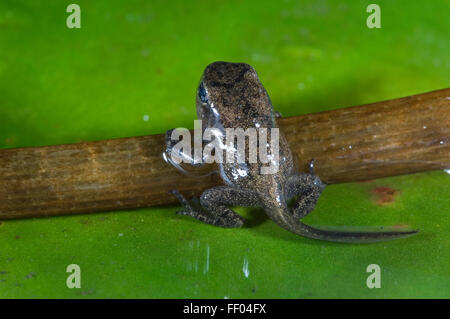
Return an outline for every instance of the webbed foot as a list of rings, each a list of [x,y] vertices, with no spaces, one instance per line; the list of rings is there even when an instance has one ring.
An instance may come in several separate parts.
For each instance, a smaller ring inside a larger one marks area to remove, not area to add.
[[[247,204],[254,204],[257,200],[247,192],[224,186],[219,186],[205,191],[201,196],[200,201],[196,200],[188,201],[182,194],[175,190],[170,191],[170,193],[177,197],[184,208],[176,213],[180,215],[190,216],[205,223],[217,226],[231,228],[241,227],[246,220],[225,205],[235,205],[252,206]],[[246,195],[245,199],[242,195]]]

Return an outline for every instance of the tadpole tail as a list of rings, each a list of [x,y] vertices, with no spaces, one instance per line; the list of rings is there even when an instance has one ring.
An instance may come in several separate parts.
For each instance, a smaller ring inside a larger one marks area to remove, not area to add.
[[[409,237],[418,233],[418,230],[392,231],[364,232],[354,232],[334,230],[328,230],[315,228],[307,225],[299,221],[294,222],[296,223],[279,225],[295,234],[314,239],[336,242],[355,243],[366,243],[384,241]]]

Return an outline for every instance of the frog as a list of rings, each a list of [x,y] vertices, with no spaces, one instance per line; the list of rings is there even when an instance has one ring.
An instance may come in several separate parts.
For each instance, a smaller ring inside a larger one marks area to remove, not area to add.
[[[176,214],[192,217],[207,224],[228,228],[238,228],[244,225],[245,219],[231,208],[235,206],[256,207],[261,208],[272,221],[286,230],[298,235],[312,239],[336,242],[359,243],[374,242],[407,237],[416,234],[418,230],[347,231],[338,228],[332,229],[317,228],[304,223],[302,219],[313,211],[326,185],[315,172],[315,161],[311,159],[308,172],[297,172],[293,155],[285,136],[280,133],[278,140],[278,168],[275,173],[261,174],[261,162],[251,163],[247,160],[242,163],[225,161],[217,164],[219,173],[223,184],[203,191],[200,197],[188,200],[178,191],[174,189],[170,191],[183,206]],[[225,128],[258,128],[277,129],[277,118],[282,115],[275,111],[270,98],[253,67],[248,64],[218,61],[208,65],[202,75],[197,89],[196,102],[197,117],[205,124],[202,130],[213,128],[225,135]],[[173,147],[170,137],[173,130],[168,130],[166,134],[166,153],[170,154]],[[189,154],[182,155],[189,158],[189,165],[197,166],[201,165]]]

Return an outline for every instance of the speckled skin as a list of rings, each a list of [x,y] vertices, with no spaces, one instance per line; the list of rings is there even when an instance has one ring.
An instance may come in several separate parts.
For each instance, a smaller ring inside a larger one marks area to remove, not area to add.
[[[367,242],[391,239],[412,235],[416,231],[366,232],[347,232],[324,230],[310,227],[299,220],[313,210],[321,193],[325,186],[314,173],[312,163],[310,173],[299,173],[295,171],[292,154],[284,136],[279,136],[279,168],[276,174],[260,174],[261,163],[219,163],[220,173],[225,185],[205,190],[199,200],[188,201],[176,190],[171,191],[180,201],[184,207],[178,214],[190,216],[209,224],[225,227],[241,227],[245,220],[227,206],[245,206],[262,207],[268,216],[280,226],[298,235],[316,239],[344,242]],[[205,69],[198,89],[197,100],[197,114],[204,127],[217,128],[224,132],[224,128],[276,128],[275,114],[269,96],[260,81],[255,70],[248,64],[240,63],[214,62]],[[235,173],[237,169],[246,170],[244,176]]]

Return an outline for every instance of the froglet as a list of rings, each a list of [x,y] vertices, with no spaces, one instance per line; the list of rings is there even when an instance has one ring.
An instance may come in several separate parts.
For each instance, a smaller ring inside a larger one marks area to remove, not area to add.
[[[220,175],[225,185],[205,190],[198,200],[189,201],[176,190],[170,192],[180,200],[183,208],[178,214],[190,216],[208,224],[224,227],[241,227],[245,220],[228,206],[247,206],[263,208],[268,217],[284,229],[301,236],[315,239],[339,242],[372,242],[407,237],[415,234],[417,230],[368,232],[353,232],[315,228],[299,221],[313,210],[325,185],[315,173],[312,160],[309,173],[300,173],[295,170],[293,156],[285,138],[280,132],[279,137],[278,171],[272,174],[261,174],[261,163],[239,162],[230,163],[226,161],[218,164]],[[198,87],[196,101],[198,118],[202,120],[203,129],[214,128],[225,134],[225,128],[276,128],[277,113],[273,108],[269,97],[256,72],[250,65],[243,63],[215,62],[206,67]],[[170,130],[166,134],[166,153],[170,154],[173,145],[170,140]],[[197,165],[191,156],[191,165]]]

